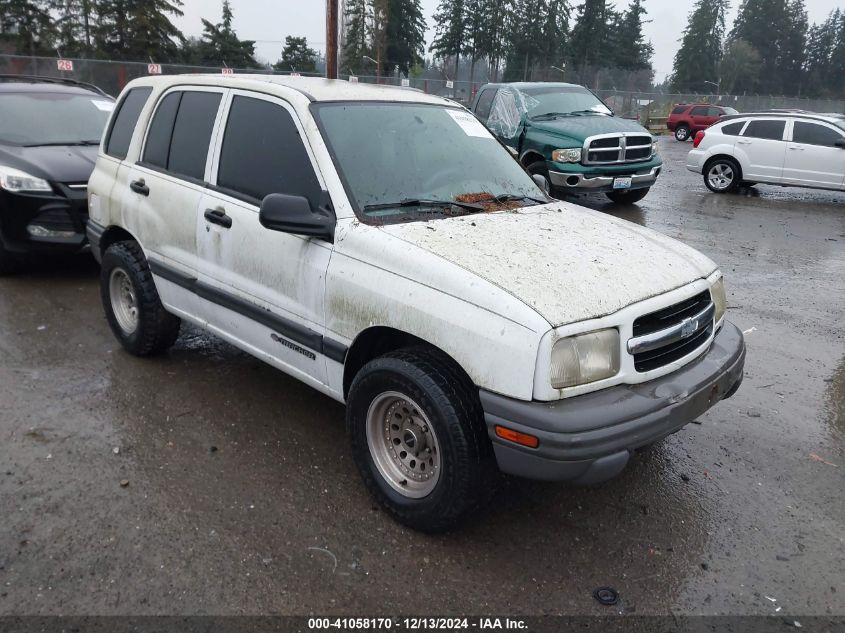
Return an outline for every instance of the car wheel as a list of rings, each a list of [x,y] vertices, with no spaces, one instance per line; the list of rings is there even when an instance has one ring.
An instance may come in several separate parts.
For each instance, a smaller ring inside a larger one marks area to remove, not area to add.
[[[683,125],[677,127],[674,133],[676,140],[682,142],[686,141],[690,136],[690,131],[688,127]]]
[[[538,175],[545,179],[549,192],[552,192],[552,184],[550,180],[548,168],[545,161],[535,161],[527,166],[526,169],[531,176]]]
[[[704,169],[704,181],[706,186],[712,191],[716,193],[723,193],[735,191],[738,188],[741,181],[741,171],[738,164],[733,160],[729,158],[718,158],[707,163]]]
[[[408,348],[374,359],[363,367],[355,377],[347,401],[347,428],[350,435],[355,462],[370,493],[385,510],[400,522],[414,529],[426,532],[440,532],[453,528],[486,501],[496,479],[492,447],[488,438],[477,390],[443,355],[421,348]]]
[[[621,190],[606,192],[606,196],[612,201],[617,204],[633,204],[638,202],[644,198],[649,192],[650,188],[646,187],[632,190]]]
[[[135,242],[123,241],[110,245],[103,255],[101,271],[101,296],[107,319],[112,330],[124,348],[133,355],[148,356],[164,352],[171,347],[178,337],[181,322],[179,318],[167,312],[162,305],[146,259],[139,245]]]

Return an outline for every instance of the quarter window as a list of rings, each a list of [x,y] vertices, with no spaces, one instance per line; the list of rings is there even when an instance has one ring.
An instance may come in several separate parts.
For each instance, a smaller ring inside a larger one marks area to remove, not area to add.
[[[676,115],[678,115],[684,113],[687,108],[687,106],[686,106],[680,105],[682,106],[677,106],[672,110],[671,114]]]
[[[745,121],[739,121],[722,126],[721,131],[723,134],[727,135],[738,136],[740,132],[745,124]]]
[[[141,112],[152,90],[149,86],[130,90],[121,101],[114,116],[106,145],[106,154],[122,160],[126,158],[133,133]]]
[[[708,115],[712,117],[719,117],[723,115],[723,111],[721,108],[717,107],[709,107],[708,110]]]
[[[693,116],[708,116],[708,107],[704,106],[699,106],[692,109],[690,114]]]
[[[218,186],[259,201],[272,192],[305,197],[315,206],[320,203],[321,187],[298,129],[290,113],[279,105],[263,100],[235,95],[229,114],[222,145],[217,181]]]
[[[793,141],[797,143],[834,147],[836,142],[844,137],[842,134],[825,126],[813,123],[799,121],[795,121],[793,131]]]
[[[781,120],[753,120],[748,123],[743,136],[762,139],[778,140],[782,140],[785,127],[785,121]]]

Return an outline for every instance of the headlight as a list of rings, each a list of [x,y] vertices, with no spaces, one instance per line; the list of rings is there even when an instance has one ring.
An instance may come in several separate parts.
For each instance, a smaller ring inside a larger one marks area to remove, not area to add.
[[[715,322],[718,323],[726,313],[726,295],[722,276],[710,287],[711,297],[715,307]]]
[[[550,380],[553,388],[559,389],[592,382],[613,376],[619,371],[620,361],[619,331],[613,328],[561,339],[554,344],[551,354],[551,373]]]
[[[652,144],[652,156],[656,155],[658,152],[658,143],[655,139]]]
[[[0,188],[13,192],[51,192],[52,188],[46,180],[31,175],[25,172],[6,166],[0,165]]]
[[[581,160],[581,148],[574,149],[560,149],[552,151],[552,160],[555,162],[567,162],[576,163]]]

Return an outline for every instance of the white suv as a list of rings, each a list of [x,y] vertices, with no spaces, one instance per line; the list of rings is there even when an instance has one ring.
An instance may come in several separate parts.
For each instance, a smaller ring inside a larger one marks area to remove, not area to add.
[[[703,175],[705,184],[711,191],[722,193],[736,190],[742,184],[749,185],[759,183],[837,190],[845,190],[845,116],[796,112],[792,113],[764,113],[727,116],[705,131],[698,132],[687,158],[687,169]]]
[[[102,298],[108,322],[125,349],[140,356],[163,352],[176,340],[182,320],[198,325],[347,405],[347,425],[355,460],[371,493],[397,519],[420,530],[441,531],[473,511],[488,495],[494,470],[535,478],[591,483],[617,475],[635,450],[672,433],[739,388],[746,353],[741,332],[725,319],[725,296],[721,273],[709,258],[661,234],[597,212],[550,199],[473,115],[453,102],[414,91],[305,78],[194,76],[144,78],[126,86],[107,129],[89,187],[89,235],[93,251],[102,264]]]

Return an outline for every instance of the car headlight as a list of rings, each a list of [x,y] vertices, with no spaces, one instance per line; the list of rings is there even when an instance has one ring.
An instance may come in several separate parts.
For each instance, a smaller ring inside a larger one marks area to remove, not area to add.
[[[655,139],[652,144],[652,156],[657,155],[659,150],[658,145],[658,143]]]
[[[567,162],[576,163],[581,161],[581,148],[573,148],[571,149],[557,149],[552,152],[552,160],[555,162]]]
[[[620,339],[618,329],[611,328],[557,340],[552,348],[550,380],[553,388],[558,389],[584,384],[611,377],[618,373],[620,365]]]
[[[710,290],[711,294],[711,298],[714,304],[715,310],[715,322],[718,323],[726,313],[726,295],[722,276],[716,282],[712,284]]]
[[[52,188],[46,180],[31,175],[15,168],[0,165],[0,188],[4,189],[11,192],[51,192]]]

